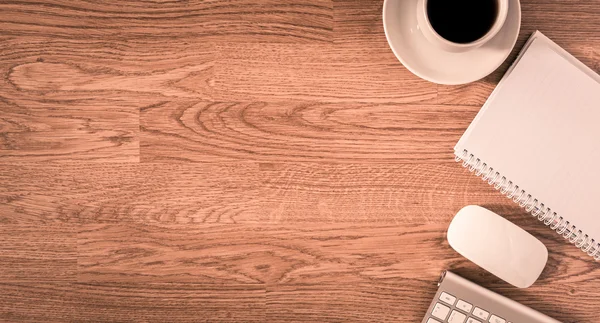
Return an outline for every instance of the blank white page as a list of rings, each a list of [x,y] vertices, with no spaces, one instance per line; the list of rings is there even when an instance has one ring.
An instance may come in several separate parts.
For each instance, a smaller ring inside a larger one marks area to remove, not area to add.
[[[514,67],[501,82],[455,147],[455,154],[460,155],[465,149],[548,207],[597,241],[600,239],[600,84],[598,76],[540,33],[530,44]]]

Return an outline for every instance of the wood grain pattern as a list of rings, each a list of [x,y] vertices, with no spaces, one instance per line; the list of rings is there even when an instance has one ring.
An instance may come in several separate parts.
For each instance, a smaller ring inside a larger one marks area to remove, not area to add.
[[[81,44],[61,39],[24,37],[6,40],[2,45],[0,68],[5,77],[0,80],[3,89],[0,95],[0,162],[64,161],[139,162],[139,111],[142,107],[154,104],[162,97],[190,97],[203,98],[212,75],[213,46],[202,44],[186,45],[185,41],[177,42],[176,49],[164,47],[161,41],[118,41],[114,43],[108,41],[84,40]]]
[[[47,282],[42,280],[35,282],[8,282],[3,280],[0,285],[0,315],[3,321],[8,322],[56,322],[75,321],[77,307],[73,304],[73,287],[72,283],[64,282]]]
[[[481,81],[462,86],[440,86],[419,79],[401,65],[387,46],[381,20],[382,1],[342,0],[275,1],[267,0],[112,1],[10,0],[0,2],[0,236],[0,322],[419,322],[434,293],[439,274],[444,268],[565,322],[597,322],[600,268],[586,256],[452,160],[453,147],[530,34],[539,29],[593,69],[600,72],[600,2],[596,0],[522,0],[523,24],[515,50],[499,69]],[[451,251],[444,237],[451,216],[468,203],[482,205],[505,216],[543,241],[550,251],[549,261],[539,281],[526,290],[514,289]]]
[[[0,294],[0,314],[4,322],[159,322],[163,321],[186,322],[265,322],[266,312],[265,289],[259,286],[249,285],[224,285],[183,283],[53,283],[40,282],[36,283],[0,283],[0,288],[4,292]]]
[[[10,224],[36,224],[52,222],[65,223],[113,222],[174,222],[178,223],[256,221],[259,202],[257,194],[258,178],[258,166],[254,164],[207,165],[200,167],[193,165],[136,164],[124,163],[99,164],[91,163],[84,165],[70,165],[67,172],[63,164],[41,166],[37,164],[14,166],[0,166],[0,177],[5,186],[0,189],[0,222]]]
[[[78,263],[78,282],[111,282],[181,282],[235,284],[261,284],[266,290],[269,318],[276,321],[291,319],[304,313],[309,314],[301,320],[320,317],[324,320],[352,320],[365,321],[393,319],[404,322],[417,320],[429,304],[421,295],[436,293],[435,278],[439,275],[438,268],[452,268],[468,276],[482,272],[450,249],[445,239],[445,223],[406,226],[386,225],[339,225],[307,224],[301,227],[274,225],[199,225],[194,227],[177,225],[140,226],[112,225],[84,225],[78,235],[78,250],[83,254]],[[552,252],[546,270],[536,285],[526,290],[515,289],[488,274],[477,279],[486,282],[490,288],[519,299],[524,303],[566,321],[578,321],[590,320],[596,317],[591,305],[578,313],[565,315],[533,295],[543,295],[543,299],[561,299],[563,310],[575,301],[585,299],[585,304],[594,304],[593,294],[576,292],[590,279],[598,279],[597,264],[567,255],[576,249],[533,221],[523,225],[542,240]],[[379,317],[378,308],[400,303],[404,305]],[[294,307],[295,302],[312,304],[308,307]],[[345,311],[362,303],[361,309]],[[330,307],[338,309],[330,312],[325,310]],[[106,259],[106,254],[116,255]]]
[[[78,260],[78,281],[179,282],[250,284],[304,283],[309,284],[345,282],[349,284],[367,283],[373,280],[392,283],[397,279],[429,280],[440,273],[437,267],[476,268],[455,252],[450,252],[445,237],[446,223],[404,225],[306,224],[302,227],[290,225],[272,224],[243,225],[211,224],[184,225],[172,224],[141,225],[135,224],[83,224],[78,233],[78,250],[83,254]],[[596,267],[595,263],[563,255],[574,248],[534,221],[520,221],[523,227],[537,236],[553,251],[544,275],[534,290],[551,292],[552,285],[544,283],[572,284],[580,283],[589,278],[581,275]],[[509,287],[497,279],[491,286]],[[113,258],[106,258],[105,254],[115,254]]]
[[[0,282],[35,282],[39,281],[56,282],[71,282],[76,280],[77,254],[77,245],[76,230],[72,225],[56,224],[33,224],[14,226],[3,223],[0,226]]]
[[[53,37],[79,40],[79,38],[107,38],[122,39],[155,38],[167,41],[175,37],[181,37],[198,39],[204,42],[213,40],[264,41],[300,41],[304,42],[329,41],[331,37],[333,26],[332,0],[314,0],[304,3],[283,3],[272,0],[258,2],[254,1],[211,1],[193,0],[182,3],[175,1],[142,1],[124,2],[112,0],[93,2],[82,0],[73,1],[47,0],[41,2],[24,0],[3,1],[2,8],[3,16],[0,26],[5,35],[20,37],[24,35],[49,35]]]
[[[230,163],[201,165],[182,163],[169,165],[158,163],[137,165],[128,163],[103,165],[70,166],[67,172],[62,164],[38,165],[0,166],[0,179],[5,185],[0,191],[0,222],[9,225],[60,223],[258,223],[378,223],[397,224],[436,223],[449,220],[463,205],[474,204],[484,205],[514,220],[523,219],[524,212],[487,184],[453,162],[445,164],[332,164]]]
[[[0,127],[3,131],[0,135],[0,162],[7,163],[30,161],[52,161],[73,160],[123,162],[139,162],[139,114],[137,108],[129,105],[100,99],[92,103],[83,100],[52,102],[47,103],[25,99],[8,100],[0,98],[0,106],[2,113],[0,120]]]
[[[375,44],[369,43],[368,47],[360,47],[355,44],[334,44],[318,45],[233,43],[217,44],[217,49],[220,54],[215,72],[215,87],[218,92],[216,99],[222,101],[283,101],[294,100],[328,102],[375,102],[384,103],[391,102],[404,103],[433,101],[436,96],[436,85],[415,77],[400,65],[384,40]]]
[[[459,106],[439,106],[384,104],[265,103],[261,102],[238,103],[213,102],[164,102],[141,110],[141,151],[142,161],[217,161],[250,160],[277,162],[285,161],[320,162],[367,162],[372,163],[395,162],[430,162],[449,161],[452,157],[452,147],[477,112],[478,108]]]

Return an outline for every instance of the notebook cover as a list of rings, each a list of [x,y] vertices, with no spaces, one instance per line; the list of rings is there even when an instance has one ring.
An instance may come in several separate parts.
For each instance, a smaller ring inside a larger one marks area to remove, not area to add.
[[[600,215],[598,215],[596,199],[600,196],[600,171],[595,166],[600,163],[600,76],[580,62],[538,31],[531,36],[518,58],[507,72],[455,147],[455,155],[460,156],[465,150],[500,174],[565,219],[596,240],[600,239]]]

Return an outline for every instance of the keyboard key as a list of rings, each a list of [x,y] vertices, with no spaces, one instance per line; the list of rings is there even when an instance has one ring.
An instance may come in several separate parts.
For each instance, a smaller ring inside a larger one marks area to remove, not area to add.
[[[487,320],[489,316],[489,312],[486,311],[476,306],[472,314],[474,316],[485,321],[486,320]]]
[[[443,321],[445,321],[446,318],[450,310],[450,308],[446,306],[439,303],[438,304],[437,302],[432,311],[432,315],[437,318]]]
[[[490,318],[489,322],[492,323],[505,323],[507,322],[503,319],[495,315],[492,315]]]
[[[470,317],[471,318],[468,318],[466,323],[481,323],[481,322],[475,319]],[[429,323],[428,321],[427,323]]]
[[[456,301],[456,297],[453,296],[445,292],[442,292],[440,295],[439,299],[444,302],[450,305],[454,305],[454,304]]]
[[[465,312],[470,313],[471,310],[473,306],[470,304],[460,299],[456,305],[457,308]]]
[[[453,310],[449,317],[447,322],[450,323],[464,323],[466,318],[466,315],[455,310]]]
[[[432,318],[429,318],[426,323],[440,323],[439,321]]]

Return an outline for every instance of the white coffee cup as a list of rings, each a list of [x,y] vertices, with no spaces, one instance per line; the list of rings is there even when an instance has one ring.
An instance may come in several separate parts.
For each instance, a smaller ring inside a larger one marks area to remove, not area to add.
[[[417,19],[418,27],[426,39],[437,47],[449,52],[464,52],[481,46],[490,40],[500,31],[506,20],[508,12],[509,0],[497,0],[498,8],[496,18],[488,32],[480,38],[470,43],[457,43],[449,41],[438,34],[431,25],[427,12],[427,6],[428,0],[418,0],[417,7]],[[454,0],[445,0],[449,2]]]

